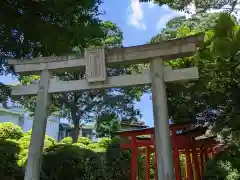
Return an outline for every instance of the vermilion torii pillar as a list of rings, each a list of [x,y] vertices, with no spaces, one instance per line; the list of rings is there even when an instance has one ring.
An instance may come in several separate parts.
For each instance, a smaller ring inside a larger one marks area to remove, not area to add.
[[[39,84],[19,85],[12,88],[12,95],[16,96],[37,95],[37,100],[31,140],[25,177],[25,180],[39,180],[42,153],[45,131],[47,115],[47,106],[49,101],[48,94],[55,93],[81,91],[92,89],[108,88],[152,84],[152,89],[153,105],[155,129],[158,171],[158,179],[165,180],[174,179],[172,156],[168,119],[167,106],[166,87],[165,83],[181,81],[194,80],[198,79],[198,69],[194,67],[192,68],[173,70],[164,65],[164,60],[170,60],[181,57],[193,55],[199,46],[203,41],[204,34],[198,34],[192,36],[166,41],[154,44],[149,44],[138,46],[122,48],[106,49],[102,47],[87,49],[85,51],[85,57],[80,58],[72,56],[51,57],[34,59],[25,61],[21,60],[9,60],[8,63],[15,66],[15,71],[21,75],[27,75],[40,74],[40,79]],[[108,77],[106,75],[106,67],[116,66],[120,64],[138,64],[150,61],[150,69],[146,69],[143,73],[139,74]],[[51,77],[49,72],[70,71],[75,71],[86,71],[86,79],[70,81],[61,81]]]

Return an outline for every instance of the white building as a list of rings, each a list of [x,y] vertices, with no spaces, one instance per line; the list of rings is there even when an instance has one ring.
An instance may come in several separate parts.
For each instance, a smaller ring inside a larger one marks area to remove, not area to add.
[[[29,131],[32,127],[33,121],[33,117],[30,117],[28,111],[16,105],[13,105],[13,103],[8,103],[8,108],[3,108],[3,106],[0,102],[0,123],[6,122],[10,122],[19,125],[23,130],[25,132]],[[73,127],[71,123],[66,119],[60,118],[57,113],[54,113],[50,116],[49,116],[46,128],[46,135],[56,139],[56,140],[60,140],[67,136],[69,136],[69,130]],[[94,132],[94,124],[88,124],[80,127],[80,131],[79,135],[82,136],[86,136],[90,138],[93,138]]]

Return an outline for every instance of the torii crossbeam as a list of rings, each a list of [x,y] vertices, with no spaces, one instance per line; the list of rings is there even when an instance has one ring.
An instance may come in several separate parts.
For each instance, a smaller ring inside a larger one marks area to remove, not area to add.
[[[8,63],[15,66],[15,71],[21,75],[25,75],[40,74],[40,80],[38,84],[21,85],[12,87],[12,96],[37,95],[37,100],[33,125],[31,141],[29,150],[27,166],[25,176],[25,180],[39,180],[42,153],[46,124],[49,99],[49,94],[73,91],[82,91],[90,89],[94,89],[118,87],[143,85],[148,84],[152,84],[153,109],[154,115],[155,133],[158,168],[158,179],[165,180],[174,179],[172,155],[169,130],[166,90],[165,83],[170,82],[193,80],[198,79],[198,69],[194,67],[185,69],[172,70],[164,65],[164,60],[170,60],[181,57],[190,56],[194,54],[204,39],[204,34],[200,33],[192,36],[167,41],[163,41],[159,43],[124,48],[104,49],[103,47],[87,49],[85,51],[84,57],[68,56],[40,58],[29,60],[17,60],[13,59],[8,61]],[[143,73],[132,75],[125,75],[109,77],[106,76],[106,67],[116,67],[120,64],[138,64],[150,61],[150,69],[146,69]],[[61,81],[51,77],[50,72],[58,72],[75,71],[86,71],[86,79],[71,81]]]

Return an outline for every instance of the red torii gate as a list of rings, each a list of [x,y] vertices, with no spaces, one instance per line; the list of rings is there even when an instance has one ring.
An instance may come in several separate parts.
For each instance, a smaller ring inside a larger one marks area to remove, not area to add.
[[[219,147],[217,148],[218,143],[216,142],[214,137],[206,138],[201,138],[197,140],[195,138],[200,136],[204,134],[206,129],[203,127],[199,127],[191,128],[191,124],[183,124],[179,125],[170,125],[170,131],[172,143],[172,150],[174,162],[174,168],[175,172],[176,180],[182,180],[180,161],[180,154],[186,155],[185,156],[186,161],[185,166],[186,180],[202,180],[203,178],[204,164],[208,158],[211,158],[218,150],[219,152]],[[150,157],[151,153],[155,153],[155,158],[156,160],[155,145],[154,128],[148,128],[146,129],[137,130],[129,131],[123,131],[118,133],[121,137],[127,139],[128,143],[121,143],[121,149],[127,149],[131,150],[132,154],[131,163],[131,180],[137,180],[137,154],[141,153],[145,154],[145,176],[146,180],[150,180]],[[148,134],[150,137],[146,139],[137,136],[143,136]],[[139,151],[138,150],[139,147],[146,147]],[[155,179],[157,180],[157,172],[155,172]],[[155,162],[155,170],[157,167]]]

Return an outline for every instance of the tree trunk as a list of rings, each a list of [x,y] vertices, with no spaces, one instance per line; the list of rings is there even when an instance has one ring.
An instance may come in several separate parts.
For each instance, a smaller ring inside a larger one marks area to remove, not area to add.
[[[80,122],[79,122],[80,120],[78,115],[77,114],[77,108],[74,104],[71,108],[71,115],[74,126],[73,131],[72,129],[71,136],[72,138],[74,143],[76,143],[78,139],[79,133],[79,128]]]
[[[3,108],[7,109],[8,108],[7,104],[7,100],[5,100],[7,99],[3,100],[2,104]]]

